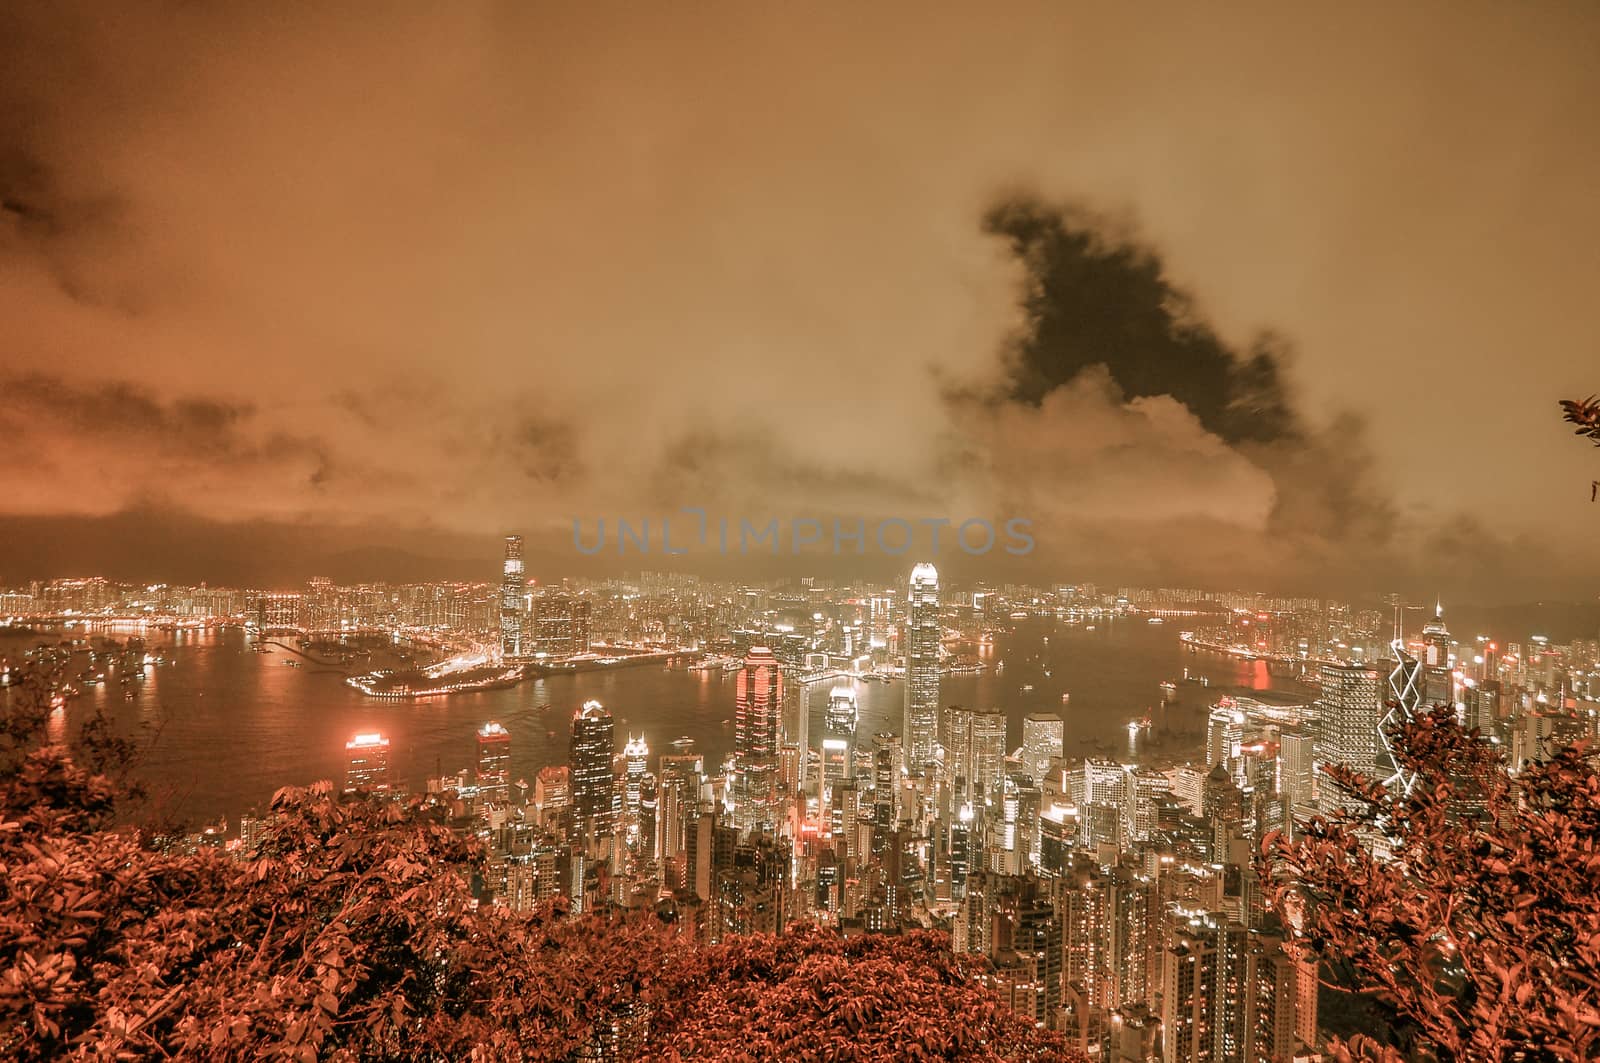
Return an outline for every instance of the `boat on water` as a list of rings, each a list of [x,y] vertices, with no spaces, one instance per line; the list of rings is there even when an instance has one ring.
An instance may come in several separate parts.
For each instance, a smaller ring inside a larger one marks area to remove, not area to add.
[[[1147,619],[1147,623],[1153,625],[1162,624],[1165,622],[1163,617],[1151,617]]]
[[[1025,693],[1029,693],[1034,690],[1034,686],[1031,684],[1024,684],[1021,688],[1021,692]]]

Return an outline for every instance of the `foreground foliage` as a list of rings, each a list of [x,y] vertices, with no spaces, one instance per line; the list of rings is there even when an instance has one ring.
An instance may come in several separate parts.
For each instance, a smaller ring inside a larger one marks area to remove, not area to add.
[[[698,948],[654,916],[566,918],[561,906],[525,916],[476,907],[467,884],[482,848],[445,827],[441,810],[423,798],[404,805],[335,794],[329,784],[279,791],[260,846],[243,860],[211,850],[181,856],[148,849],[137,831],[113,828],[116,785],[56,745],[16,752],[0,769],[0,1059],[141,1058],[337,1060],[798,1059],[1068,1059],[1062,1043],[1006,1009],[997,997],[968,979],[940,936],[928,933],[846,940],[817,929]]]
[[[1346,815],[1312,822],[1295,842],[1273,834],[1263,846],[1279,882],[1276,899],[1292,922],[1301,922],[1305,942],[1328,961],[1338,984],[1370,995],[1393,1029],[1392,1046],[1366,1037],[1336,1048],[1341,1058],[1472,1060],[1571,1060],[1600,1058],[1600,777],[1581,746],[1509,776],[1494,748],[1458,725],[1450,708],[1439,708],[1411,722],[1397,735],[1397,758],[1419,778],[1409,798],[1340,766],[1328,773],[1350,803]],[[1373,841],[1391,855],[1374,855]]]

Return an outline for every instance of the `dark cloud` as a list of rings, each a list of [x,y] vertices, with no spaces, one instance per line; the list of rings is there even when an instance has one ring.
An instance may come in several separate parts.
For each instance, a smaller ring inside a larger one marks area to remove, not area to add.
[[[1244,351],[1230,350],[1204,318],[1191,295],[1173,282],[1161,257],[1121,227],[1084,209],[1051,205],[1021,196],[992,207],[983,218],[984,231],[1004,240],[1026,272],[1021,303],[1023,324],[1007,345],[1008,395],[1033,406],[1092,366],[1105,365],[1121,392],[1130,399],[1168,394],[1193,411],[1205,428],[1230,443],[1276,441],[1300,435],[1299,421],[1286,394],[1283,340],[1263,334]]]
[[[82,386],[61,378],[35,373],[0,382],[0,416],[10,421],[11,430],[23,433],[52,420],[75,432],[98,434],[112,441],[150,440],[163,447],[180,448],[201,447],[223,456],[242,449],[238,430],[254,413],[253,405],[195,397],[179,397],[166,402],[126,381],[110,381]]]

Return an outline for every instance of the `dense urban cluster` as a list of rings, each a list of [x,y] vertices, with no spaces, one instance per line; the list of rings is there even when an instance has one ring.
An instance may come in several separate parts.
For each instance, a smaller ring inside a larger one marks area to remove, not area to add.
[[[1327,783],[1324,768],[1343,764],[1403,794],[1414,781],[1392,748],[1394,728],[1434,705],[1448,705],[1515,767],[1540,762],[1600,728],[1600,641],[1457,639],[1439,607],[1414,631],[1401,605],[1360,610],[1341,603],[1176,589],[943,588],[933,565],[917,564],[904,588],[839,586],[808,578],[782,587],[731,587],[672,573],[544,589],[525,581],[518,538],[508,537],[501,584],[338,587],[320,579],[293,593],[119,586],[96,580],[57,580],[0,596],[0,611],[21,617],[156,618],[157,623],[239,623],[328,651],[366,633],[428,653],[412,693],[428,693],[428,676],[615,667],[660,660],[730,672],[734,752],[713,764],[685,738],[651,749],[644,735],[621,734],[599,700],[571,706],[569,757],[526,780],[510,775],[512,731],[492,721],[477,731],[475,765],[425,782],[460,831],[483,842],[489,857],[475,891],[481,903],[522,912],[560,904],[574,914],[650,910],[701,944],[814,924],[847,935],[946,930],[955,951],[984,958],[982,979],[1017,1011],[1104,1060],[1276,1060],[1311,1056],[1327,1041],[1319,1019],[1319,968],[1273,908],[1255,856],[1273,831],[1291,840],[1313,817],[1341,812],[1349,798]],[[1015,734],[999,707],[950,705],[939,690],[950,672],[1005,667],[978,651],[1006,624],[1036,616],[1072,623],[1175,622],[1195,651],[1258,660],[1295,682],[1286,690],[1220,695],[1169,681],[1149,718],[1130,721],[1127,755],[1067,755],[1068,711],[1030,711]],[[359,733],[346,743],[345,791],[404,796],[382,733]],[[852,683],[901,681],[905,704],[899,731],[862,732]],[[189,840],[253,852],[271,817],[245,815],[232,842],[216,829]],[[1203,722],[1189,744],[1164,712],[1195,693],[1204,698]],[[814,733],[809,691],[827,690],[818,733]]]

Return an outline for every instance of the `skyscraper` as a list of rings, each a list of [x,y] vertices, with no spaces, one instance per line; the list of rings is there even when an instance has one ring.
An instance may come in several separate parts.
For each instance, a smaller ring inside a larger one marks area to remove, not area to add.
[[[1380,721],[1382,717],[1383,689],[1382,675],[1377,668],[1351,664],[1347,665],[1323,665],[1320,670],[1321,690],[1318,700],[1320,718],[1327,741],[1319,751],[1322,763],[1341,763],[1355,770],[1370,774],[1377,770],[1378,764]]]
[[[931,563],[920,563],[913,568],[910,579],[904,643],[905,657],[905,695],[903,732],[909,770],[919,772],[934,759],[938,727],[939,689],[939,653],[941,642],[938,573]]]
[[[624,808],[629,821],[630,830],[637,825],[637,819],[640,808],[643,781],[647,771],[649,748],[643,735],[636,737],[630,734],[627,738],[624,749],[625,776],[624,783]]]
[[[615,727],[612,715],[595,699],[584,704],[572,721],[570,756],[571,788],[573,815],[580,833],[590,838],[611,836],[615,831],[619,812],[613,768]]]
[[[1049,713],[1029,713],[1023,719],[1021,749],[1023,759],[1035,781],[1042,784],[1049,769],[1051,759],[1063,756],[1064,744],[1064,721],[1060,715]]]
[[[351,792],[387,793],[391,787],[389,771],[389,740],[378,733],[363,733],[354,735],[346,745],[347,762],[344,791]]]
[[[511,735],[501,723],[490,721],[477,731],[477,780],[481,800],[486,804],[506,804],[509,799]]]
[[[1397,635],[1391,645],[1395,666],[1388,674],[1387,709],[1381,720],[1378,737],[1380,746],[1379,759],[1379,770],[1385,774],[1384,783],[1408,793],[1415,780],[1414,774],[1402,768],[1394,754],[1390,732],[1416,716],[1422,704],[1424,682],[1423,665],[1406,651],[1404,640]]]
[[[524,656],[523,622],[523,599],[525,583],[522,554],[523,541],[521,536],[510,535],[505,538],[505,547],[499,617],[500,637],[502,658],[513,660]]]
[[[783,704],[783,681],[780,664],[769,647],[752,647],[736,679],[735,742],[738,761],[735,811],[741,827],[751,829],[776,822],[773,806],[776,788],[779,729]]]
[[[1303,732],[1286,730],[1280,733],[1276,784],[1279,797],[1291,806],[1310,804],[1315,795],[1315,780],[1314,763],[1315,743],[1312,736]]]
[[[1422,663],[1424,670],[1422,696],[1422,704],[1428,707],[1439,705],[1454,705],[1453,675],[1450,660],[1450,648],[1451,636],[1443,618],[1442,604],[1437,604],[1434,617],[1427,622],[1423,629],[1424,645]]]
[[[587,599],[565,594],[545,594],[535,600],[531,637],[524,640],[530,654],[542,654],[548,657],[565,657],[586,653],[589,648],[590,603]]]

